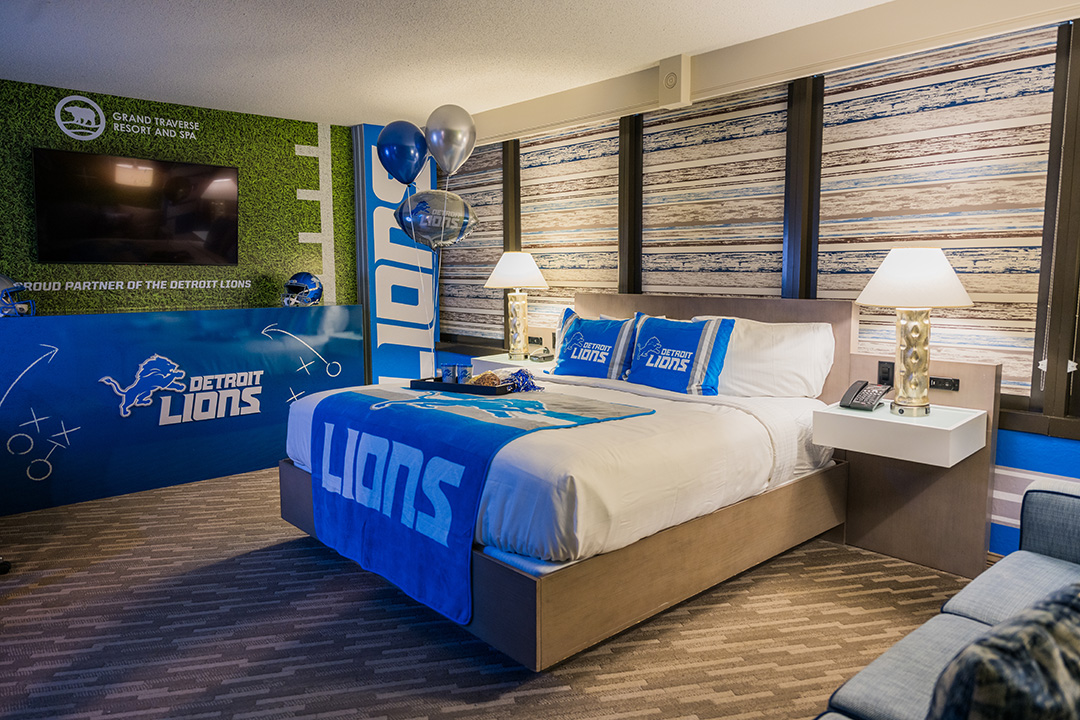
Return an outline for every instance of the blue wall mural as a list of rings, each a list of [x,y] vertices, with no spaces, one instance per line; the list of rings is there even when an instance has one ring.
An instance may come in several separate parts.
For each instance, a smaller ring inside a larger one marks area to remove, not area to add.
[[[443,335],[460,336],[502,341],[504,337],[503,316],[503,290],[485,289],[484,285],[503,252],[503,191],[502,145],[497,143],[475,148],[471,156],[456,173],[448,178],[440,172],[438,187],[461,196],[474,210],[479,224],[469,237],[441,250],[440,291],[440,331]]]
[[[855,299],[890,248],[905,243],[943,247],[976,306],[934,312],[931,341],[935,358],[1003,364],[1002,392],[1026,396],[1030,389],[1056,46],[1056,27],[1045,27],[895,58],[826,75],[818,287],[818,297]],[[892,311],[866,307],[860,315],[860,351],[890,355],[895,342]]]
[[[572,305],[575,292],[616,292],[618,287],[618,166],[619,142],[618,121],[571,128],[555,133],[523,139],[520,148],[522,250],[532,253],[550,288],[546,290],[528,290],[529,327],[555,328],[564,308]]]
[[[644,117],[642,278],[643,292],[668,294],[781,295],[781,283],[787,127],[787,84],[783,84],[700,102],[681,109],[649,113]]]

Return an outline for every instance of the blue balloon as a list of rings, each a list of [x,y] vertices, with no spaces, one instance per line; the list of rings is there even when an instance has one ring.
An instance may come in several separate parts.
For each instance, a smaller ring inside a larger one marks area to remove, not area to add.
[[[419,127],[406,121],[393,121],[385,126],[377,138],[377,154],[383,166],[389,174],[403,184],[411,184],[423,169],[428,153],[427,145],[424,134]]]

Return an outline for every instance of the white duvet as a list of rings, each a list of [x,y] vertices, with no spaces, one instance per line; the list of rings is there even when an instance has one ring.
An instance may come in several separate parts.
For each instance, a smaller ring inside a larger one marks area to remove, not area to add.
[[[654,409],[649,415],[566,428],[541,430],[519,437],[502,448],[494,458],[481,499],[475,541],[497,549],[551,561],[575,560],[621,548],[642,538],[785,483],[829,462],[832,450],[810,443],[811,412],[826,405],[810,398],[757,398],[689,396],[616,380],[547,376],[538,382],[549,392],[569,392],[600,400]],[[290,409],[286,454],[300,467],[310,471],[311,420],[316,404],[331,391],[295,400]]]

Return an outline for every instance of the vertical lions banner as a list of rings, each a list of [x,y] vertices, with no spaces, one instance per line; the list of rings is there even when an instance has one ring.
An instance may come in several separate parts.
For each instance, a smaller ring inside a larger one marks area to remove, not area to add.
[[[0,515],[4,515],[270,467],[285,456],[287,415],[291,402],[314,392],[364,384],[364,367],[360,309],[357,305],[299,308],[271,308],[101,315],[44,316],[0,319],[5,362],[0,369]]]
[[[354,127],[359,212],[357,245],[360,293],[366,311],[367,347],[371,381],[432,377],[434,373],[434,340],[438,337],[437,316],[435,310],[436,256],[430,249],[412,241],[398,225],[393,213],[405,198],[407,187],[388,175],[378,158],[377,141],[382,126],[366,125]],[[431,189],[434,181],[434,164],[430,159],[414,182],[418,190]]]

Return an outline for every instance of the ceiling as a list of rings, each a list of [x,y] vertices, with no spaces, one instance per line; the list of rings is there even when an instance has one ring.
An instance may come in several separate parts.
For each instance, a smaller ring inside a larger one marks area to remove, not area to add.
[[[885,0],[449,0],[5,0],[0,3],[0,78],[97,93],[343,125],[409,120],[422,126],[432,109],[450,102],[476,113],[643,70],[674,54],[695,55],[874,6]]]

